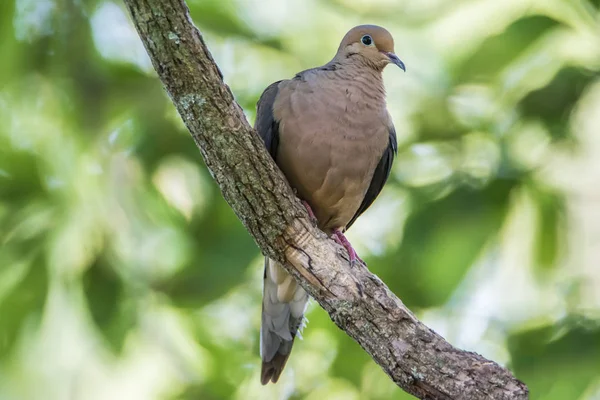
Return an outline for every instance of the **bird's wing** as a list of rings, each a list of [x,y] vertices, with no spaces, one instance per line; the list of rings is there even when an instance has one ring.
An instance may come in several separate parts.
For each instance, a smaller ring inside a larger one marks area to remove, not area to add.
[[[392,125],[389,130],[389,142],[383,153],[379,162],[375,170],[369,186],[362,202],[354,216],[346,226],[346,230],[354,223],[359,216],[369,208],[381,191],[389,176],[394,158],[397,153],[397,141],[395,129]]]
[[[273,113],[273,107],[279,88],[280,80],[267,87],[261,96],[257,104],[257,112],[255,124],[255,128],[265,144],[266,147],[274,160],[276,159],[277,151],[279,143],[279,124],[275,119]]]

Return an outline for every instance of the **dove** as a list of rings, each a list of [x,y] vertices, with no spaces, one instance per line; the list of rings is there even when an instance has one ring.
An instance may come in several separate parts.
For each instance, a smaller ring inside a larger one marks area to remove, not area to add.
[[[324,65],[300,72],[291,79],[278,81],[267,87],[258,101],[255,128],[270,154],[316,222],[318,227],[346,249],[351,264],[361,260],[344,233],[373,202],[379,194],[388,178],[397,149],[396,133],[387,107],[382,72],[387,65],[393,64],[406,71],[405,65],[394,52],[394,39],[386,29],[373,25],[361,25],[353,28],[344,36],[333,59]],[[290,355],[294,341],[303,324],[308,294],[280,264],[267,258],[265,263],[260,342],[262,362],[261,383],[277,382]]]

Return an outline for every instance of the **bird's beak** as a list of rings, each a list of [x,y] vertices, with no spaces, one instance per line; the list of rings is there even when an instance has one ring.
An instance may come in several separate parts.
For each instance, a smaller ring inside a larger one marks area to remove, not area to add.
[[[406,72],[406,68],[404,63],[398,58],[398,56],[391,52],[385,52],[386,56],[389,58],[390,62],[396,65],[404,71]]]

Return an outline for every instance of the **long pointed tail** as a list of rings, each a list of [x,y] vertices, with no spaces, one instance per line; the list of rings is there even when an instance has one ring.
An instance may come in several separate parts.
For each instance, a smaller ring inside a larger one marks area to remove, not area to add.
[[[264,386],[271,381],[276,383],[284,368],[292,349],[294,339],[303,322],[303,317],[309,297],[302,287],[297,284],[293,277],[286,272],[281,266],[272,260],[265,258],[265,267],[261,329],[260,338],[261,343],[260,347],[262,362],[261,381]]]

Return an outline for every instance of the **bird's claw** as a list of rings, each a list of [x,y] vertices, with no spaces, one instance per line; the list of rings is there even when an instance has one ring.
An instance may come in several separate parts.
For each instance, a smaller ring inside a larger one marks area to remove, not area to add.
[[[302,203],[306,209],[309,216],[309,218],[312,222],[316,224],[317,223],[317,219],[312,209],[306,200],[301,200]]]
[[[359,256],[343,233],[339,229],[335,229],[333,233],[334,233],[333,239],[339,244],[347,250],[349,258],[350,265],[353,267],[358,263],[366,264]]]
[[[357,263],[366,264],[359,256],[341,230],[337,229],[333,231],[333,239],[339,244],[347,250],[350,264],[353,268]],[[301,200],[302,203],[306,209],[310,219],[313,223],[317,224],[317,219],[311,207],[307,201]]]

